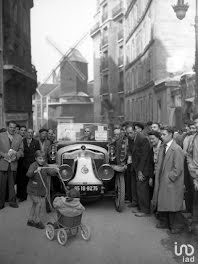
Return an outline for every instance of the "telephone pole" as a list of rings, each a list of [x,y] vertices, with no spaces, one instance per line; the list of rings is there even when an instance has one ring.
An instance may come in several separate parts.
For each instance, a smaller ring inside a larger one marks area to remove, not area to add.
[[[4,104],[3,97],[4,89],[3,72],[3,0],[0,0],[0,128],[4,127]]]

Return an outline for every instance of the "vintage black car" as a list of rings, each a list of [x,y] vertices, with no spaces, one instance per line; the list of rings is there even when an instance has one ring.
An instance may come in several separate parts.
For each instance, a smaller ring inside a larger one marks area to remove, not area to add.
[[[125,167],[124,165],[114,163],[116,150],[114,145],[110,144],[109,139],[109,131],[107,125],[101,124],[84,124],[68,123],[66,124],[62,124],[58,127],[57,136],[58,141],[51,152],[51,161],[55,163],[58,167],[65,184],[69,188],[75,188],[81,193],[81,199],[86,200],[98,198],[105,196],[110,196],[115,197],[115,209],[120,212],[124,209],[125,191],[124,173]],[[52,179],[51,190],[51,199],[59,193],[61,192],[61,186],[55,177]]]

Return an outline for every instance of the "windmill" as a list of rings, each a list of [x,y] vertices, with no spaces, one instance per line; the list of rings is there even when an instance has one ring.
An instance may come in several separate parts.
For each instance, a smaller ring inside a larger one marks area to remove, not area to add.
[[[56,46],[56,45],[54,46],[54,44],[52,45],[53,42],[51,40],[51,45],[56,48],[62,56],[62,58],[61,62],[56,65],[56,66],[45,79],[44,81],[37,89],[42,87],[42,86],[48,82],[52,75],[53,76],[55,74],[56,70],[60,67],[63,60],[63,59],[69,61],[70,65],[72,68],[77,74],[78,78],[82,78],[80,79],[84,81],[87,78],[84,75],[69,59],[70,54],[72,54],[73,50],[77,48],[77,47],[89,34],[89,32],[87,32],[72,46],[74,47],[70,48],[64,55]],[[72,63],[72,67],[71,65]]]
[[[61,61],[66,61],[75,72],[76,73],[78,78],[83,81],[87,80],[86,79],[86,77],[74,63],[69,59],[69,55],[73,52],[71,51],[66,57],[65,55],[57,46],[55,42],[48,37],[46,39],[51,46],[55,48],[62,57]],[[74,49],[75,48],[71,49],[74,50]]]

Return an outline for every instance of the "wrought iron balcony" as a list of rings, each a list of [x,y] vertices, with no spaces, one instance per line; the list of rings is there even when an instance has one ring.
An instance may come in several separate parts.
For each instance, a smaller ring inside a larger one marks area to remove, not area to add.
[[[103,14],[102,17],[102,23],[107,20],[108,16],[108,13],[107,12]]]
[[[113,8],[112,13],[112,17],[114,18],[119,16],[123,14],[124,13],[123,2],[121,1],[120,3]]]

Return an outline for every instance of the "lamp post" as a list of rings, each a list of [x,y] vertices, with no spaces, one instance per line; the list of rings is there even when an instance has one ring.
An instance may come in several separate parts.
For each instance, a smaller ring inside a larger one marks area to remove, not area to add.
[[[194,114],[197,114],[198,112],[198,0],[196,0],[196,8],[195,25],[195,38],[196,42],[195,51],[195,91],[194,108]],[[172,6],[174,11],[175,11],[177,18],[181,20],[184,18],[189,7],[188,3],[184,3],[184,0],[178,0],[177,5]]]

